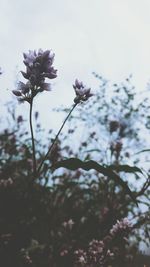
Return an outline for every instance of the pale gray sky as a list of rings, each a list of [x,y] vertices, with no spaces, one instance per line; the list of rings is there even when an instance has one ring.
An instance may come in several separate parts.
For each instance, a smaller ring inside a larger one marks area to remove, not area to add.
[[[86,84],[95,87],[97,83],[91,73],[95,71],[109,79],[116,81],[124,79],[128,74],[133,73],[134,77],[134,82],[139,90],[144,90],[146,85],[150,78],[150,0],[47,0],[25,0],[0,0],[0,16],[1,20],[0,33],[0,65],[3,69],[4,73],[0,80],[1,92],[1,98],[5,99],[9,99],[11,94],[10,90],[14,89],[14,83],[16,68],[18,66],[17,71],[24,68],[22,61],[22,52],[38,48],[47,49],[52,49],[56,54],[54,66],[58,69],[58,78],[54,80],[54,88],[52,93],[41,96],[40,100],[44,108],[53,104],[61,103],[69,105],[72,101],[74,94],[72,87],[75,78],[79,78]]]
[[[107,78],[116,82],[122,80],[132,72],[134,78],[133,80],[138,90],[145,90],[145,87],[150,78],[150,0],[41,0],[0,0],[0,16],[1,20],[0,29],[0,65],[4,72],[0,79],[1,99],[2,103],[11,98],[11,92],[14,88],[15,73],[24,68],[22,61],[22,53],[31,50],[40,48],[45,49],[52,49],[56,55],[54,65],[58,70],[58,77],[54,82],[54,87],[53,92],[41,95],[38,99],[36,105],[39,104],[42,116],[42,121],[45,126],[55,126],[61,124],[58,117],[57,119],[49,116],[50,107],[54,105],[58,106],[62,103],[67,105],[71,105],[74,95],[72,84],[76,78],[83,80],[84,83],[94,88],[98,83],[92,75],[92,70],[103,75]],[[24,104],[20,106],[20,110],[26,110],[27,106]]]

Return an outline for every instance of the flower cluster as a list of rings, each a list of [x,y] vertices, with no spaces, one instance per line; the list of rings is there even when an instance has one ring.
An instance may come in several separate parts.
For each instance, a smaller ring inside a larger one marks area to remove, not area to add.
[[[77,266],[97,266],[101,267],[108,266],[108,264],[117,258],[119,254],[119,251],[121,254],[121,247],[117,247],[115,243],[115,241],[118,237],[121,239],[121,243],[123,247],[127,240],[125,237],[128,235],[130,230],[131,230],[132,226],[128,219],[126,218],[125,218],[120,221],[117,221],[117,222],[112,228],[107,236],[102,240],[95,240],[95,239],[90,242],[86,251],[82,250],[83,249],[76,250],[74,254],[75,254]]]
[[[104,250],[105,246],[103,241],[93,240],[89,243],[89,246],[88,251],[89,257],[91,261],[96,263],[102,261],[104,257]]]
[[[37,95],[37,93],[44,91],[49,91],[51,88],[49,83],[45,82],[45,78],[52,79],[56,78],[57,76],[57,70],[54,69],[53,64],[55,54],[50,51],[52,50],[48,50],[44,51],[40,48],[37,52],[31,50],[30,49],[28,53],[23,53],[24,61],[23,61],[26,67],[26,71],[21,71],[21,72],[23,76],[27,81],[26,83],[19,81],[17,90],[12,91],[15,96],[17,96],[19,101],[26,101],[30,103],[31,103],[32,98]],[[75,91],[76,95],[74,102],[77,104],[83,101],[87,101],[93,94],[91,93],[91,89],[86,87],[84,84],[76,79],[74,84],[73,87]],[[0,73],[1,75],[1,70]]]
[[[82,266],[83,265],[84,266],[87,262],[87,254],[84,250],[80,249],[78,250],[76,250],[74,254],[75,254],[76,260],[76,262],[80,264]]]
[[[95,239],[91,241],[88,247],[88,250],[86,251],[80,249],[75,251],[75,254],[77,266],[97,266],[104,267],[106,263],[110,262],[114,257],[114,253],[109,249],[108,249],[103,241],[95,240]]]
[[[29,50],[29,52],[23,54],[24,58],[24,63],[26,67],[26,72],[21,71],[21,72],[23,76],[27,81],[26,83],[20,82],[19,82],[17,90],[13,90],[13,93],[18,97],[20,101],[28,101],[30,104],[31,98],[32,98],[40,92],[45,91],[43,90],[49,91],[50,89],[50,84],[45,82],[45,78],[52,79],[57,77],[57,72],[58,71],[53,68],[54,55],[55,56],[50,50],[43,51],[42,49],[39,49],[38,52]]]
[[[111,236],[114,236],[120,233],[121,232],[127,232],[131,230],[132,226],[132,225],[128,219],[129,218],[123,218],[120,222],[119,219],[115,225],[114,224],[111,230],[110,231]]]
[[[75,82],[74,86],[73,84],[74,91],[75,89],[76,96],[74,100],[75,103],[79,103],[83,101],[87,101],[93,94],[91,92],[91,88],[87,88],[84,84],[76,79]]]

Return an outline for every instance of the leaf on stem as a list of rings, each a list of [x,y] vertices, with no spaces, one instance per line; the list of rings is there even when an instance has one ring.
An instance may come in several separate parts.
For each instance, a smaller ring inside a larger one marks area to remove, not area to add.
[[[71,159],[63,160],[58,162],[53,166],[52,167],[53,171],[58,168],[62,167],[66,168],[70,170],[76,170],[79,168],[80,168],[87,171],[93,169],[102,174],[112,179],[116,182],[116,184],[120,185],[124,190],[131,198],[136,204],[138,206],[135,195],[130,189],[127,184],[127,182],[123,181],[118,174],[116,174],[113,170],[108,167],[106,167],[97,163],[97,162],[92,160],[84,162],[77,158],[69,158]],[[131,170],[132,166],[131,168],[127,168]]]
[[[134,173],[138,173],[136,172],[143,174],[141,169],[135,166],[125,165],[117,165],[119,166],[114,165],[110,165],[105,167],[109,168],[107,169],[113,170],[119,172]]]

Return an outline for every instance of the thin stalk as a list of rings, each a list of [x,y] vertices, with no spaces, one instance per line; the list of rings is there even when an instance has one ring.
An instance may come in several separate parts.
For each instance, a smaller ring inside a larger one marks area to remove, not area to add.
[[[58,132],[56,135],[56,136],[53,142],[50,146],[46,154],[40,164],[38,168],[37,173],[39,173],[45,160],[46,160],[52,149],[54,145],[58,138],[58,137],[62,130],[65,124],[72,112],[74,110],[78,103],[75,103],[69,112],[63,123]]]
[[[36,175],[36,163],[35,148],[34,135],[33,131],[32,118],[32,114],[33,102],[33,98],[31,98],[30,107],[30,112],[29,116],[30,126],[31,135],[32,145],[33,159],[33,174],[35,178]]]

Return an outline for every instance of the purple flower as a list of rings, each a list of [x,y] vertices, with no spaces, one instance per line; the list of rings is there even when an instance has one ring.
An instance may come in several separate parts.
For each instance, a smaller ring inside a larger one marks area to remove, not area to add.
[[[47,83],[43,83],[42,85],[41,83],[41,90],[44,91],[51,91],[51,84]]]
[[[36,96],[39,92],[48,91],[52,90],[51,89],[50,84],[46,82],[45,83],[45,78],[52,79],[56,78],[57,76],[57,70],[54,69],[53,64],[55,54],[50,51],[52,50],[48,50],[44,51],[41,49],[37,50],[39,51],[34,50],[34,51],[30,50],[26,53],[23,53],[24,61],[23,61],[26,67],[26,71],[21,71],[21,72],[23,76],[27,81],[26,83],[21,82],[21,80],[18,84],[18,86],[17,90],[13,90],[13,94],[17,96],[19,101],[27,101],[30,103],[32,98]]]
[[[12,92],[15,96],[19,97],[23,95],[22,94],[21,92],[17,90],[13,90]]]
[[[28,53],[23,53],[24,59],[24,61],[23,61],[26,66],[29,67],[33,67],[33,64],[36,58],[36,51],[34,51],[36,50],[32,51],[30,49]]]
[[[49,50],[44,51],[41,49],[39,49],[38,52],[29,50],[29,52],[23,54],[24,58],[24,61],[23,61],[26,66],[26,72],[22,72],[23,77],[30,80],[32,85],[40,86],[42,81],[43,82],[46,77],[50,79],[56,78],[57,76],[57,70],[54,69],[52,65],[54,60],[55,54],[53,53]]]
[[[18,84],[17,90],[13,90],[12,93],[16,96],[18,97],[18,101],[22,102],[25,101],[29,102],[30,104],[31,98],[31,86],[30,82],[27,82],[26,84],[20,81]]]
[[[75,89],[76,96],[74,100],[75,103],[79,103],[83,101],[87,101],[93,94],[89,91],[91,91],[91,88],[87,88],[84,84],[76,79],[75,82],[74,86],[73,84],[74,91]]]

